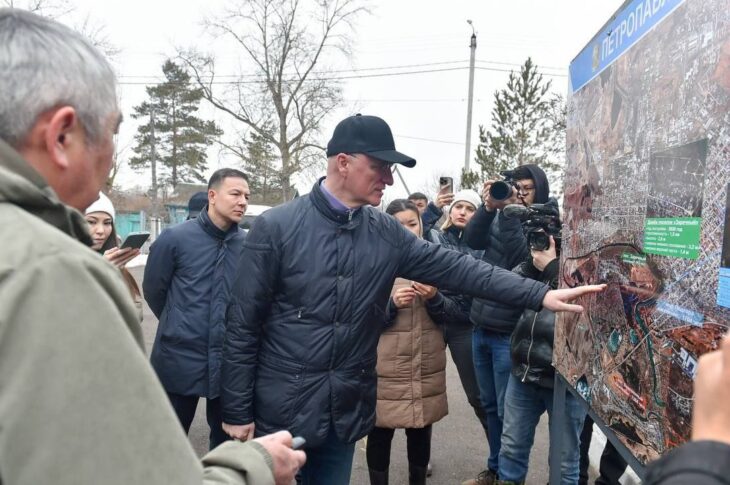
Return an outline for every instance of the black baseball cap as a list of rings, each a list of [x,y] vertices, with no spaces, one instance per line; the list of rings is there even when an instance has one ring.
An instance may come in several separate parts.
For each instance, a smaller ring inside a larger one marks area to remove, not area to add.
[[[416,165],[415,159],[395,150],[393,135],[387,123],[380,117],[357,114],[341,121],[336,127],[332,137],[328,143],[326,153],[328,157],[343,153],[362,153],[387,163],[398,163],[410,168]]]
[[[207,192],[202,191],[194,194],[190,199],[188,203],[188,219],[196,218],[203,209],[204,209],[208,202],[208,196]]]

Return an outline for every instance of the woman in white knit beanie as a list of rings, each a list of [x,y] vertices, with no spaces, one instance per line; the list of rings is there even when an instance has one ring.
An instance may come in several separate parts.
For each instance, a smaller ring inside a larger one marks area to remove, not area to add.
[[[114,224],[116,214],[112,203],[106,195],[100,192],[99,197],[85,212],[85,218],[89,226],[90,234],[93,242],[91,248],[99,253],[112,264],[119,268],[137,307],[141,318],[142,307],[141,302],[141,293],[139,287],[134,278],[125,267],[128,262],[140,254],[140,250],[135,248],[118,249],[119,243]]]

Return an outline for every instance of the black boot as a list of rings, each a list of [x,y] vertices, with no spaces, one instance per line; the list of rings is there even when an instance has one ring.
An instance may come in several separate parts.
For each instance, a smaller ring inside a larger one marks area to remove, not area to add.
[[[423,466],[418,466],[409,464],[409,485],[426,485],[427,467]]]
[[[370,481],[370,485],[388,485],[389,479],[389,474],[388,470],[382,471],[377,471],[371,468],[368,468]]]

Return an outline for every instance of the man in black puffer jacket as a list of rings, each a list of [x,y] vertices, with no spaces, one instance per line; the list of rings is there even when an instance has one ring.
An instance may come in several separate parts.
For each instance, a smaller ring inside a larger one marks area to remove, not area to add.
[[[349,485],[354,443],[374,428],[376,395],[376,350],[384,319],[384,311],[394,280],[398,276],[446,289],[504,301],[516,306],[581,311],[580,307],[564,304],[566,300],[591,291],[600,291],[602,287],[549,291],[547,286],[417,238],[392,217],[371,207],[379,205],[385,187],[394,183],[390,165],[397,163],[412,167],[416,160],[396,151],[389,126],[379,117],[355,115],[340,121],[327,147],[328,163],[327,177],[316,182],[310,194],[270,210],[256,218],[245,242],[227,318],[222,373],[223,427],[233,438],[245,439],[274,430],[287,429],[306,438],[307,463],[301,471],[301,484]]]
[[[499,459],[499,484],[523,484],[527,474],[529,457],[536,427],[542,414],[546,411],[552,416],[554,373],[552,362],[555,313],[547,309],[537,312],[527,309],[521,316],[511,337],[511,349],[512,368],[506,391],[503,429]],[[566,418],[561,465],[561,484],[578,485],[580,455],[579,451],[580,437],[586,413],[578,400],[570,392],[566,392],[565,405]],[[550,237],[550,248],[544,251],[532,250],[529,258],[514,270],[517,274],[549,284],[553,288],[558,287],[559,263],[554,239]],[[558,204],[552,198],[548,204]]]
[[[510,371],[509,344],[510,336],[523,309],[498,298],[485,298],[475,297],[472,306],[470,319],[475,328],[473,335],[473,348],[474,362],[482,403],[486,413],[489,432],[489,454],[485,470],[474,480],[465,481],[462,485],[485,485],[494,482],[498,474],[498,459],[501,440],[505,393]],[[494,181],[486,181],[482,193],[483,202],[465,229],[465,239],[467,244],[474,249],[484,250],[483,261],[510,270],[525,260],[530,255],[520,219],[506,217],[502,211],[506,205],[513,204],[531,205],[535,203],[547,203],[549,195],[549,184],[544,171],[535,165],[521,165],[510,173],[515,186],[510,198],[500,201],[494,200],[489,193]]]

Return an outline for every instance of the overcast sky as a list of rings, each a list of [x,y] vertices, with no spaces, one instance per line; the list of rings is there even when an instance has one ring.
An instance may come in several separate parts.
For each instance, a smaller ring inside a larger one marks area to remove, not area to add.
[[[410,74],[344,80],[345,104],[325,123],[321,142],[325,144],[339,119],[356,112],[381,116],[389,123],[395,135],[397,149],[418,159],[417,168],[402,170],[410,190],[432,191],[437,176],[448,175],[457,178],[464,163],[468,80],[469,41],[472,31],[466,20],[471,18],[477,33],[476,65],[472,145],[472,159],[479,124],[489,124],[494,91],[505,86],[509,69],[517,69],[529,55],[552,82],[555,91],[567,92],[567,71],[569,63],[622,4],[622,0],[440,0],[381,0],[371,2],[371,14],[360,17],[352,33],[353,42],[352,57],[338,61],[346,68],[360,70],[346,75],[406,72]],[[72,0],[80,12],[90,12],[92,20],[103,24],[109,40],[121,50],[114,61],[120,76],[122,106],[126,121],[121,128],[119,143],[123,157],[129,157],[136,124],[131,118],[132,107],[145,99],[144,82],[155,83],[161,80],[161,65],[166,56],[174,55],[175,46],[194,46],[203,39],[201,21],[205,15],[220,9],[225,1],[135,0],[97,2],[93,0]],[[149,184],[145,177],[126,168],[117,179],[126,187]],[[236,50],[216,46],[216,55],[224,62],[233,62]],[[206,109],[204,115],[217,119],[225,129],[231,121],[222,114]],[[389,199],[406,195],[399,181],[386,195]],[[212,153],[210,163],[211,170],[225,165],[227,161]],[[308,192],[311,178],[297,182],[303,192]],[[400,69],[364,70],[392,66],[404,66]],[[416,71],[435,71],[452,68],[448,71],[412,73]]]

